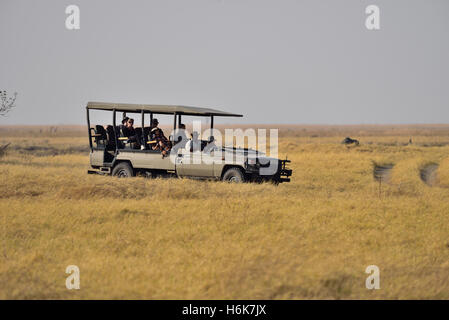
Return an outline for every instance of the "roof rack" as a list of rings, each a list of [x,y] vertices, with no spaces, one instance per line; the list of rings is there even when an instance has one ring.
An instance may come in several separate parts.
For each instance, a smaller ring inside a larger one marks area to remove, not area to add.
[[[235,117],[243,117],[243,115],[231,113],[209,108],[192,107],[188,106],[176,105],[159,105],[137,104],[111,103],[103,102],[88,102],[87,109],[105,110],[132,113],[143,113],[166,114],[177,114],[197,116],[212,116]]]

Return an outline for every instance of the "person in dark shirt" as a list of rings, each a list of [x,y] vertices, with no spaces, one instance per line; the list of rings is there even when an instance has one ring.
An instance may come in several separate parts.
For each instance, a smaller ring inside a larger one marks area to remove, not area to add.
[[[140,141],[139,137],[136,132],[135,128],[133,127],[134,121],[134,119],[130,118],[128,118],[123,129],[123,133],[125,137],[128,137],[128,142],[130,142],[133,149],[139,149],[140,147]]]
[[[150,136],[152,138],[149,140],[154,140],[157,142],[153,145],[152,149],[155,150],[160,150],[162,154],[162,158],[166,157],[171,149],[172,146],[170,141],[166,138],[162,130],[158,126],[159,123],[157,119],[152,120]]]
[[[119,130],[120,136],[126,136],[124,131],[126,127],[126,125],[129,119],[129,117],[124,117],[122,120],[121,124],[118,126]]]

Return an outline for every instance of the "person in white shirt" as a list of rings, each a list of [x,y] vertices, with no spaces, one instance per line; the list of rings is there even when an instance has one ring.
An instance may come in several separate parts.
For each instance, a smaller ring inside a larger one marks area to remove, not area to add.
[[[185,148],[186,144],[189,140],[187,137],[187,133],[185,124],[179,124],[179,128],[176,131],[174,135],[175,139],[174,138],[175,143],[175,146],[177,146],[177,149],[181,149]]]
[[[196,152],[201,151],[201,141],[197,139],[199,135],[198,132],[192,132],[191,137],[191,139],[186,143],[185,148],[187,152]]]

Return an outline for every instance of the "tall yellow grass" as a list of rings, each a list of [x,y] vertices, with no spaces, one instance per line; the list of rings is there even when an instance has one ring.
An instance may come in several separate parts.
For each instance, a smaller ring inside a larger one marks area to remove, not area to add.
[[[2,227],[0,261],[0,298],[18,299],[127,298],[164,299],[328,299],[403,299],[408,298],[449,299],[449,147],[442,142],[449,140],[437,132],[425,132],[409,146],[404,135],[385,135],[375,131],[362,137],[360,147],[348,148],[338,143],[348,132],[312,137],[293,131],[280,139],[280,156],[288,155],[293,171],[292,182],[275,186],[268,184],[229,184],[218,182],[181,179],[124,179],[87,175],[88,156],[80,151],[87,143],[83,133],[73,137],[30,137],[26,132],[4,135],[0,140],[12,142],[10,151],[0,162],[0,214]],[[439,163],[439,185],[431,188],[419,179],[419,169],[428,162]],[[373,163],[395,163],[390,182],[381,184],[373,179]],[[365,267],[373,264],[380,268],[381,290],[365,289]],[[80,268],[81,290],[67,290],[65,268],[72,263]],[[24,146],[51,146],[51,155],[17,147]]]

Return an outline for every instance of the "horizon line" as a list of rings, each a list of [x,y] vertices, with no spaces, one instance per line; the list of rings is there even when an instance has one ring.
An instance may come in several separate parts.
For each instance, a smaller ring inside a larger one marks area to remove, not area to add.
[[[449,122],[445,123],[441,122],[442,123],[340,123],[342,124],[334,123],[336,124],[328,123],[241,123],[235,124],[229,123],[215,124],[215,126],[222,126],[226,125],[237,126],[268,126],[272,125],[277,126],[430,126],[448,126]],[[37,124],[22,124],[18,123],[16,124],[0,124],[0,127],[23,127],[54,126],[68,127],[81,126],[87,126],[87,124],[53,124],[49,123]],[[171,126],[174,124],[161,124],[161,126]],[[136,127],[140,127],[140,123],[136,123]]]

